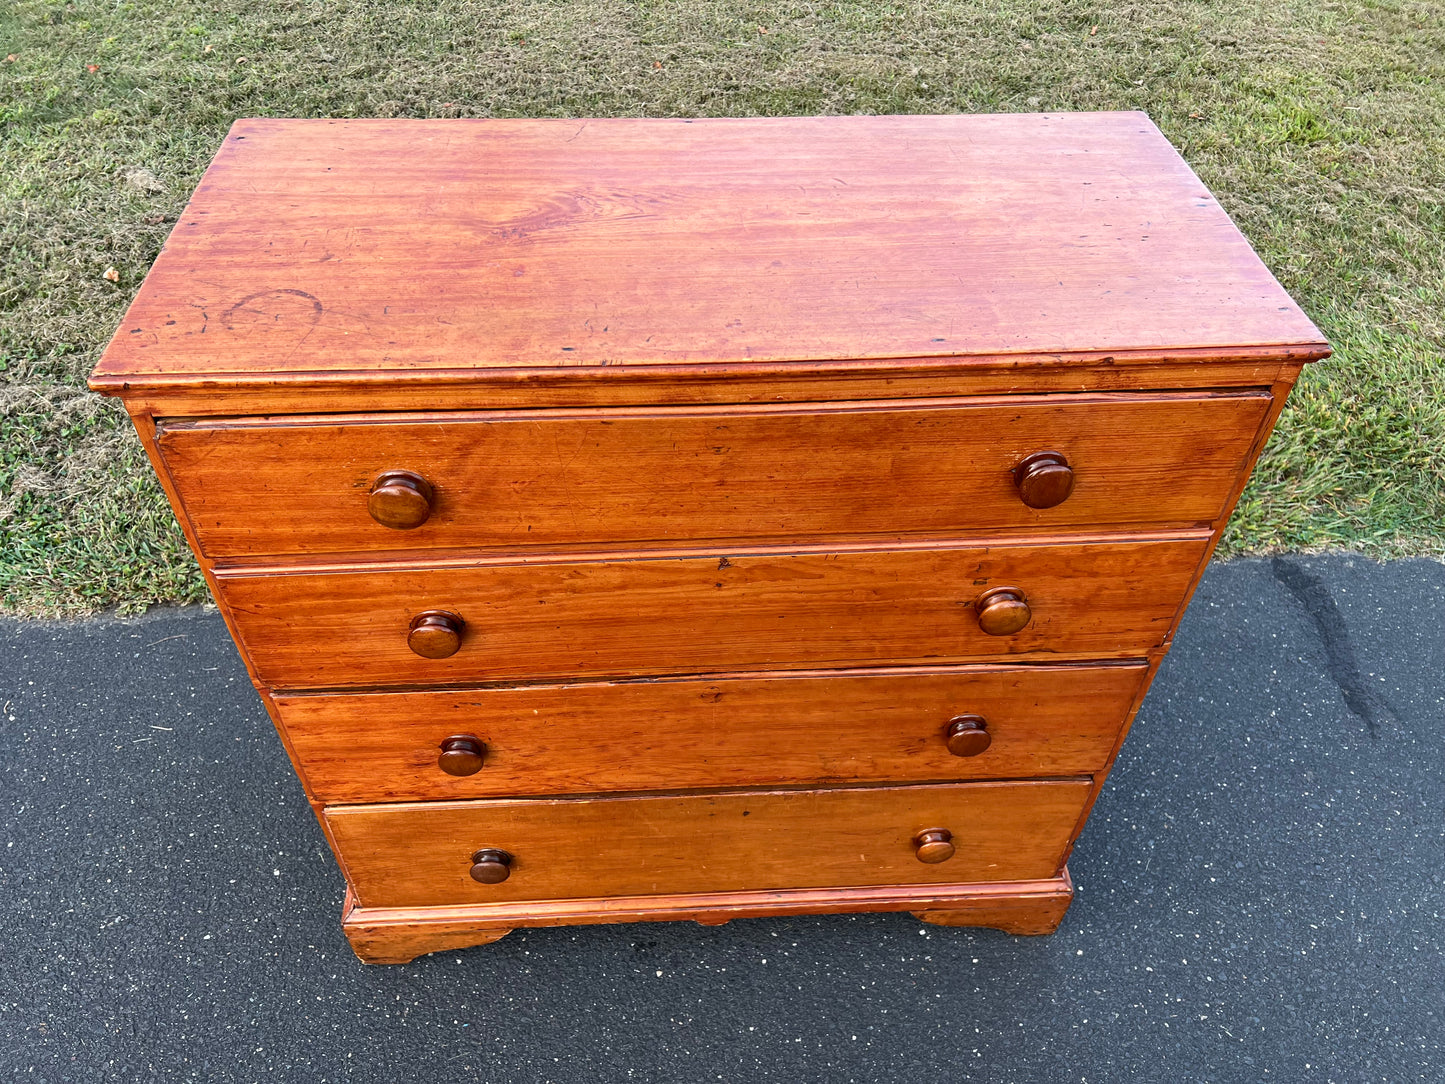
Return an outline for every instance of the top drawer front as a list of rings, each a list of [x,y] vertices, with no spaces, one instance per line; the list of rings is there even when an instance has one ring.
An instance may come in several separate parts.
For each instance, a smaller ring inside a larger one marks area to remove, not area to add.
[[[564,547],[578,544],[807,537],[1134,524],[1207,524],[1219,517],[1272,401],[1267,392],[1053,396],[775,407],[507,412],[162,422],[158,442],[204,552],[213,557],[502,546]],[[411,471],[432,485],[431,512],[420,526],[395,530],[371,519],[367,495],[379,475],[392,470]],[[1059,505],[1041,510],[1023,503],[1012,470],[1023,458],[1043,450],[1062,454],[1074,471],[1074,492]]]

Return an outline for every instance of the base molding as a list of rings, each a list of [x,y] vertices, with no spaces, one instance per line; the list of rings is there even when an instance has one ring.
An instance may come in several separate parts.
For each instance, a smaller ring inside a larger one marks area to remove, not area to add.
[[[1056,931],[1072,901],[1073,889],[1071,878],[1066,867],[1057,882],[1043,882],[1058,885],[1059,889],[1051,894],[988,900],[976,900],[963,907],[912,909],[913,916],[929,924],[958,927],[991,927],[1016,935],[1047,935]]]
[[[1057,928],[1074,895],[1067,868],[1057,877],[1043,880],[945,885],[858,887],[575,899],[423,908],[363,908],[348,887],[341,925],[356,955],[365,963],[406,963],[423,954],[490,944],[517,927],[690,920],[706,925],[721,925],[734,919],[835,913],[910,912],[921,920],[935,925],[993,927],[1017,935],[1049,934]]]

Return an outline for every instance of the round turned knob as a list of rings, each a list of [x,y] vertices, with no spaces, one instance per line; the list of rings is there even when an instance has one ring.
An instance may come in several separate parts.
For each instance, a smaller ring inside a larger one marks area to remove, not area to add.
[[[368,512],[376,522],[386,527],[399,530],[415,529],[425,523],[433,510],[434,489],[426,479],[410,471],[396,470],[382,473],[373,484],[368,497]]]
[[[927,864],[937,864],[949,860],[955,853],[951,832],[943,828],[935,828],[922,831],[915,836],[914,843],[918,860]]]
[[[1040,452],[1028,456],[1013,469],[1014,479],[1023,503],[1033,508],[1042,509],[1057,506],[1070,496],[1074,483],[1074,472],[1063,455],[1055,452]]]
[[[457,652],[461,644],[464,622],[459,616],[443,611],[428,611],[418,615],[411,621],[407,641],[409,648],[417,655],[432,659],[441,659],[449,657]]]
[[[438,765],[441,770],[449,775],[461,777],[476,774],[483,766],[486,753],[486,745],[472,734],[448,736],[441,744]]]
[[[484,884],[496,884],[508,880],[514,856],[503,850],[492,848],[485,848],[473,853],[472,862],[469,872],[473,880]]]
[[[985,719],[979,715],[967,714],[956,717],[949,722],[946,732],[945,740],[949,752],[956,756],[963,757],[977,756],[987,750],[991,744],[991,735],[987,732]]]
[[[1017,633],[1030,623],[1032,614],[1023,590],[1015,587],[999,587],[988,590],[979,596],[975,604],[978,622],[982,631],[992,636],[1004,636]]]

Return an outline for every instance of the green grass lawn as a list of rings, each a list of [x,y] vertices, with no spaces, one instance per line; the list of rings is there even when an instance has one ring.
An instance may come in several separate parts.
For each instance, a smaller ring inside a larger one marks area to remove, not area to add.
[[[0,8],[0,455],[0,606],[33,615],[202,599],[205,588],[119,407],[84,390],[84,380],[229,124],[236,116],[684,116],[1145,109],[1217,194],[1271,268],[1336,346],[1334,359],[1308,370],[1234,519],[1226,553],[1349,546],[1377,556],[1445,551],[1445,3],[961,3],[515,2],[195,2],[10,0]]]

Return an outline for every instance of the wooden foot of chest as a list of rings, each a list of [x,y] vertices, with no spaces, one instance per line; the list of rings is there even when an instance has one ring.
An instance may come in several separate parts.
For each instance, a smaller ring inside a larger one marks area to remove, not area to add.
[[[994,928],[1013,935],[1047,935],[1057,930],[1073,898],[1073,886],[1066,868],[1054,890],[1012,899],[979,900],[966,907],[913,911],[914,917],[931,924],[943,926]]]
[[[344,909],[342,926],[354,952],[364,964],[406,964],[419,956],[435,952],[484,946],[499,940],[511,931],[511,927],[489,927],[485,926],[388,920],[372,921],[356,905],[354,899],[349,892]]]
[[[363,908],[348,894],[342,926],[360,960],[370,964],[406,963],[423,954],[492,944],[515,928],[586,925],[646,921],[693,921],[705,926],[721,926],[735,919],[866,912],[909,912],[932,924],[993,927],[1014,934],[1043,934],[1055,931],[1072,899],[1073,887],[1066,869],[1060,876],[1038,880],[949,885],[881,886],[595,898],[455,906]]]

